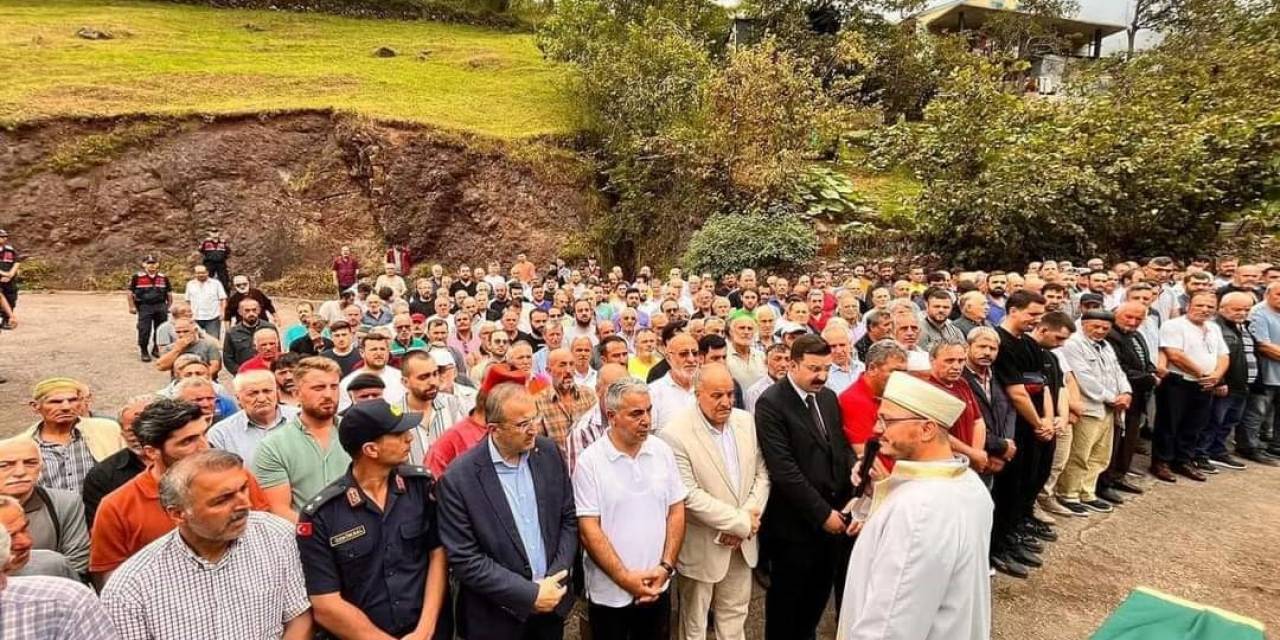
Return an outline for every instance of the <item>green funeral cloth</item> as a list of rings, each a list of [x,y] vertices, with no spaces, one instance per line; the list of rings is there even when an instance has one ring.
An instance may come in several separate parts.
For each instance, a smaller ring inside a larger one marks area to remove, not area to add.
[[[1131,593],[1092,636],[1090,640],[1264,640],[1264,626],[1258,621],[1223,610],[1185,600],[1140,586]]]

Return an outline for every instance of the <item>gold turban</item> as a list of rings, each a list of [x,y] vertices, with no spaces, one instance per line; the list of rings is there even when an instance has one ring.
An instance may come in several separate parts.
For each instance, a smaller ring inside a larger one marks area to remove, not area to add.
[[[63,377],[47,378],[39,382],[34,386],[32,394],[33,399],[37,402],[41,401],[50,394],[57,391],[73,390],[79,394],[83,385],[74,379]]]

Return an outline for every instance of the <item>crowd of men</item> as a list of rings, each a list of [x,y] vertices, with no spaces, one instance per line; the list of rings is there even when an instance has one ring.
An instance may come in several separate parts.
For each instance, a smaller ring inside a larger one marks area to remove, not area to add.
[[[394,247],[375,277],[344,247],[333,263],[335,299],[297,305],[297,323],[284,327],[272,300],[240,274],[225,291],[229,247],[215,235],[180,296],[150,255],[129,284],[129,310],[137,315],[140,358],[172,376],[163,389],[131,399],[110,418],[96,413],[91,388],[73,377],[43,379],[32,391],[33,425],[0,444],[0,629],[40,638],[561,638],[570,615],[581,616],[583,635],[603,639],[743,639],[754,583],[763,586],[766,639],[811,639],[833,595],[840,638],[988,639],[992,574],[1024,578],[1041,565],[1060,519],[1108,514],[1151,487],[1144,475],[1172,484],[1280,461],[1280,268],[1229,259],[1104,263],[1033,262],[1021,272],[945,272],[885,264],[853,266],[846,276],[689,275],[554,264],[540,270],[522,254],[510,265],[430,267],[409,285],[409,253]]]

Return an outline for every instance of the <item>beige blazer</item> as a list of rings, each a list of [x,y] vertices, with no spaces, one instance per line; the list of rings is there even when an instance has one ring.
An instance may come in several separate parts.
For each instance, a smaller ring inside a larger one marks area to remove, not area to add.
[[[755,567],[758,556],[758,536],[751,536],[750,509],[762,513],[767,500],[770,484],[766,468],[758,446],[753,416],[734,408],[727,427],[736,437],[740,475],[737,494],[732,490],[719,446],[713,439],[697,405],[673,418],[658,435],[672,447],[681,477],[688,491],[686,502],[686,532],[678,562],[680,574],[701,582],[719,582],[727,573],[734,549],[714,542],[719,531],[744,538],[740,550],[748,566]]]

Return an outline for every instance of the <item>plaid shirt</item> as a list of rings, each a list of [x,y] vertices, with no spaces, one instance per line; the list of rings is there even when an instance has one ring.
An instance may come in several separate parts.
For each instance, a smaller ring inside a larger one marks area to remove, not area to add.
[[[583,415],[573,427],[568,437],[566,462],[571,476],[578,460],[584,450],[605,434],[608,427],[604,419],[602,410],[597,406]]]
[[[70,640],[114,640],[117,636],[109,618],[94,592],[86,586],[67,579],[44,576],[10,577],[0,591],[0,630],[5,638],[64,638]]]
[[[72,491],[78,495],[82,492],[84,478],[97,462],[93,456],[88,444],[78,428],[73,427],[71,431],[71,441],[65,445],[45,441],[42,436],[42,427],[38,427],[35,436],[43,466],[39,481],[41,486]]]
[[[562,401],[556,389],[552,387],[545,390],[536,397],[536,409],[543,422],[542,430],[543,434],[553,439],[560,450],[562,457],[568,459],[566,445],[570,430],[581,416],[591,409],[597,402],[595,395],[585,386],[575,384],[572,388],[567,402]]]

